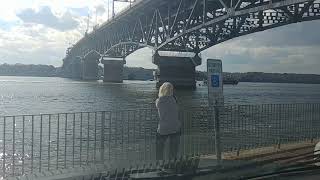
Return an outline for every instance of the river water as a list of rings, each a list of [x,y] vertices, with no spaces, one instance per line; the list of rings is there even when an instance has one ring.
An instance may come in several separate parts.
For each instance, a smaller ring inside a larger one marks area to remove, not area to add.
[[[129,158],[134,162],[138,160],[154,160],[156,127],[158,120],[156,109],[151,109],[157,96],[157,92],[154,81],[124,81],[124,83],[104,83],[100,81],[85,82],[61,78],[27,77],[0,77],[0,154],[2,158],[0,158],[0,177],[10,175],[15,171],[19,174],[30,172],[34,170],[62,168],[78,165],[86,165],[101,159],[108,159],[112,165],[117,164],[123,160],[126,165]],[[312,137],[320,137],[318,132],[320,112],[320,85],[302,84],[246,83],[240,83],[236,86],[228,85],[224,86],[225,104],[230,106],[223,110],[221,124],[222,140],[224,144],[224,149],[239,147],[255,147],[273,144],[275,140],[283,142],[299,140]],[[212,124],[208,119],[212,114],[204,108],[193,108],[192,112],[186,109],[182,116],[184,124],[180,147],[182,154],[207,153],[214,153],[213,131]],[[207,87],[199,86],[195,91],[185,90],[177,90],[176,93],[180,106],[192,107],[207,106]],[[297,104],[291,105],[231,106],[232,105],[249,105],[265,104]],[[36,115],[34,116],[20,116],[12,117],[6,115]],[[299,103],[318,103],[305,105]],[[74,112],[93,112],[91,113],[72,113]],[[132,111],[118,111],[130,109]],[[54,114],[56,113],[69,113],[67,114]],[[309,131],[312,126],[314,131]]]
[[[10,77],[2,76],[0,79],[0,115],[14,115],[29,114],[52,113],[77,112],[86,111],[97,111],[126,109],[147,108],[153,106],[157,95],[157,91],[155,87],[155,82],[151,81],[124,81],[124,83],[103,83],[102,81],[86,82],[54,77]],[[320,102],[320,85],[304,84],[287,84],[265,83],[240,83],[236,86],[228,85],[224,86],[225,103],[229,105],[240,104],[264,104],[297,103],[315,103]],[[199,86],[196,91],[177,91],[177,96],[180,104],[184,106],[203,106],[207,104],[207,88],[203,86]]]

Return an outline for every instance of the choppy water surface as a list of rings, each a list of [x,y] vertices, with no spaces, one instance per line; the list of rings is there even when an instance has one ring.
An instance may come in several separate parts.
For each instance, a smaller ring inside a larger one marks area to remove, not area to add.
[[[0,115],[36,114],[45,113],[77,112],[84,111],[97,111],[117,109],[125,109],[146,108],[152,106],[157,95],[154,81],[126,81],[123,83],[104,83],[100,81],[90,82],[75,81],[70,79],[37,77],[0,77]],[[264,83],[240,83],[236,86],[228,85],[224,87],[225,104],[259,104],[282,103],[299,103],[320,102],[320,85],[302,84],[286,84]],[[207,87],[198,87],[196,91],[178,91],[177,94],[180,104],[186,106],[198,106],[207,104]]]
[[[109,163],[117,164],[121,160],[128,160],[137,161],[154,159],[155,146],[155,136],[158,119],[156,110],[145,109],[140,111],[139,108],[147,108],[154,107],[154,101],[158,95],[153,81],[126,81],[122,83],[104,83],[100,81],[86,82],[60,78],[20,77],[0,77],[0,115],[19,115],[42,114],[33,116],[0,117],[0,170],[0,177],[9,175],[26,173],[43,170],[90,164],[100,159],[108,159]],[[230,106],[223,110],[221,126],[221,136],[225,149],[248,147],[255,147],[272,144],[274,141],[285,142],[318,137],[320,99],[320,85],[299,84],[245,83],[241,83],[236,86],[228,85],[224,87],[225,105],[314,103],[306,105]],[[194,108],[192,112],[186,109],[181,118],[184,122],[183,133],[181,137],[181,153],[214,153],[213,129],[208,117],[211,112],[201,108]],[[176,92],[180,106],[197,107],[207,105],[207,87],[201,86],[194,91],[180,90]],[[95,112],[93,111],[127,110],[127,109],[136,109],[129,111]],[[84,111],[93,113],[71,113]],[[67,114],[53,114],[55,113],[69,113]],[[313,127],[312,132],[309,127]]]

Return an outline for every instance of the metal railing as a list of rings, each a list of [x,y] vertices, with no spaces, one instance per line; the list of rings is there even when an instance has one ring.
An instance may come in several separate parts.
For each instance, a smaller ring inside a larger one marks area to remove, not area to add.
[[[3,177],[23,175],[60,169],[83,167],[100,164],[104,166],[124,168],[134,164],[145,164],[157,161],[155,156],[156,148],[156,130],[159,119],[157,109],[141,109],[137,110],[131,110],[53,114],[10,116],[0,117],[0,133],[1,173]],[[181,135],[180,152],[180,157],[191,157],[210,154],[220,154],[224,152],[237,151],[244,149],[251,149],[273,145],[278,145],[303,140],[312,140],[320,137],[320,104],[273,104],[271,105],[241,105],[210,108],[183,108],[180,113],[180,118],[183,123]]]
[[[224,144],[223,149],[224,152],[245,149],[251,149],[260,147],[264,147],[272,145],[278,145],[307,140],[313,141],[315,139],[320,137],[320,104],[268,104],[266,105],[253,105],[231,106],[225,106],[223,112],[219,115],[221,122],[220,121],[221,140]]]

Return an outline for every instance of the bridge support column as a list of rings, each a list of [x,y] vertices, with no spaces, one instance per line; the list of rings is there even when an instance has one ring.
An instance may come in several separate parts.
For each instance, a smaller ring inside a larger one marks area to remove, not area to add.
[[[75,58],[77,59],[73,59],[71,64],[70,65],[71,70],[71,74],[70,74],[72,79],[81,79],[82,77],[82,62],[80,58]]]
[[[102,64],[104,64],[104,76],[103,81],[106,82],[123,82],[123,67],[126,62],[125,61],[123,58],[115,58],[103,57],[103,58],[101,61]]]
[[[87,56],[83,59],[82,68],[82,79],[85,80],[97,80],[99,79],[98,74],[98,68],[99,60],[100,56],[93,54],[94,55]]]
[[[169,82],[173,84],[175,88],[182,88],[195,89],[196,87],[196,83],[195,76],[196,74],[195,67],[201,64],[201,58],[197,55],[191,56],[185,53],[179,53],[179,56],[172,56],[160,54],[160,55],[157,53],[153,55],[153,63],[157,65],[158,67],[156,74],[155,72],[155,77],[157,82],[156,86],[159,87],[165,82]]]

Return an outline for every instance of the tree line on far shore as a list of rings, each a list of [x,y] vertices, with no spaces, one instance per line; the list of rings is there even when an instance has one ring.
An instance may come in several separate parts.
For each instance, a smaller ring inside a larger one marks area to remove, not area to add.
[[[51,77],[58,76],[59,74],[60,68],[57,68],[51,65],[39,65],[27,64],[29,65],[23,64],[1,64],[0,67],[0,76],[28,76],[47,77]]]
[[[261,82],[284,83],[301,83],[316,84],[320,84],[320,75],[314,74],[306,74],[284,73],[272,73],[256,72],[238,73],[234,73],[224,72],[223,74],[225,79],[232,79],[236,80],[240,82]],[[12,65],[8,64],[0,64],[0,76],[25,76],[48,77],[58,77],[62,76],[62,72],[60,67],[55,67],[51,65],[37,65],[29,64],[31,65],[21,64],[16,64]],[[153,79],[153,71],[156,69],[147,69],[140,67],[124,67],[123,78],[127,80],[149,80]],[[207,73],[202,71],[196,71],[196,80],[207,80]],[[103,73],[102,67],[100,67],[99,75],[102,75]]]
[[[236,80],[240,82],[254,82],[275,83],[295,83],[316,84],[320,84],[320,75],[316,74],[306,74],[286,73],[270,73],[258,72],[254,72],[238,73],[240,72],[234,73],[225,72],[223,73],[224,79],[231,79]],[[197,75],[197,79],[200,80],[206,80],[207,78],[207,73],[205,72],[199,72],[198,70]]]

